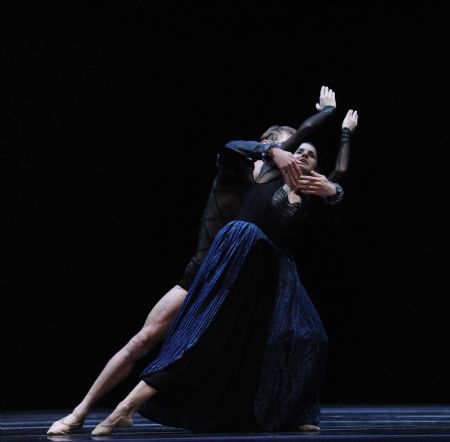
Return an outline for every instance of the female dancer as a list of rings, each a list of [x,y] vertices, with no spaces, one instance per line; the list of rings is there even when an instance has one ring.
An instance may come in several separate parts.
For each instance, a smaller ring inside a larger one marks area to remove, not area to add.
[[[253,186],[249,189],[236,220],[226,224],[216,236],[193,281],[186,298],[167,335],[160,353],[143,372],[139,384],[94,431],[92,435],[107,435],[117,426],[131,425],[131,415],[139,408],[141,414],[156,422],[196,430],[254,430],[271,431],[316,428],[320,418],[318,395],[324,368],[327,338],[319,317],[299,279],[295,263],[288,248],[293,237],[301,231],[301,225],[318,200],[314,196],[336,196],[336,186],[316,171],[317,153],[312,143],[302,143],[294,154],[301,177],[294,183],[295,177],[289,177],[289,186],[267,160]],[[347,169],[350,135],[357,125],[357,112],[349,110],[342,125],[341,146],[336,169],[333,174],[334,180]],[[263,150],[261,143],[236,141],[225,146],[251,156],[276,156],[276,146]],[[287,151],[301,141],[298,131],[280,146]],[[321,108],[319,113],[334,113],[335,103]]]

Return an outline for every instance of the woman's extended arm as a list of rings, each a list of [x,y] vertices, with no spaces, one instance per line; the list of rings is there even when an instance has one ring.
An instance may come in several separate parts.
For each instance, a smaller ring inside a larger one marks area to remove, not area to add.
[[[352,134],[356,128],[358,121],[358,116],[357,111],[349,110],[342,124],[339,150],[338,152],[334,170],[328,176],[328,180],[335,182],[341,182],[343,178],[348,170],[350,151],[350,140]]]
[[[322,86],[319,98],[319,103],[315,106],[319,112],[306,119],[289,139],[282,143],[278,143],[274,142],[270,143],[258,141],[236,140],[232,140],[224,145],[225,147],[242,153],[249,156],[254,160],[263,159],[268,155],[269,149],[276,148],[280,148],[284,151],[293,153],[304,140],[314,131],[335,113],[336,103],[335,94],[333,90],[325,86]]]

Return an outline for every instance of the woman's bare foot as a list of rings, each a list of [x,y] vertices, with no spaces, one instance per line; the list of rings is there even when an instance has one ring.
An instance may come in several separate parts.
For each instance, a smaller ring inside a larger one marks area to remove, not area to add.
[[[70,414],[57,421],[53,423],[47,432],[47,435],[65,435],[70,433],[74,430],[82,427],[84,421],[84,417],[79,416],[71,412]]]

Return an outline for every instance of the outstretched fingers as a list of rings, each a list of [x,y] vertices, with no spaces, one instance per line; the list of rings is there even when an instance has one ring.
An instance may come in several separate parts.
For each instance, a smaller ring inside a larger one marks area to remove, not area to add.
[[[320,110],[327,106],[329,106],[336,107],[336,103],[335,92],[330,88],[326,86],[322,86],[321,88],[319,102],[319,109],[316,104],[316,109]]]
[[[343,122],[342,127],[343,128],[348,128],[352,132],[354,131],[358,123],[358,112],[355,110],[349,109]]]

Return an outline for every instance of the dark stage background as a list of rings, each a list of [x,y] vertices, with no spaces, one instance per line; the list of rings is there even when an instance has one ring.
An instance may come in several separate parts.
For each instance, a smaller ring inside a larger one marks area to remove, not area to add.
[[[105,363],[140,328],[153,304],[178,280],[196,244],[197,228],[215,170],[215,157],[225,142],[233,138],[256,139],[272,123],[297,126],[314,111],[321,84],[335,89],[339,113],[320,138],[321,172],[331,171],[341,122],[349,108],[358,109],[360,120],[353,141],[350,170],[345,184],[346,200],[334,217],[312,229],[307,250],[296,251],[301,276],[323,320],[330,338],[328,371],[322,394],[323,403],[441,403],[449,400],[448,265],[446,234],[448,223],[448,82],[442,66],[446,58],[444,11],[439,1],[404,7],[385,2],[269,2],[244,1],[196,2],[130,1],[117,2],[1,1],[2,34],[1,155],[3,211],[2,370],[4,409],[18,409],[70,407],[76,404]],[[98,405],[107,407],[118,401],[135,383],[141,364],[130,379]]]

